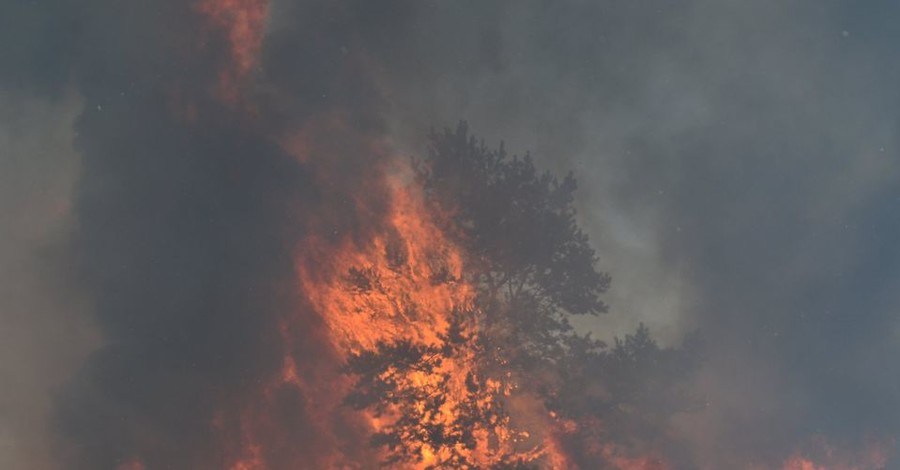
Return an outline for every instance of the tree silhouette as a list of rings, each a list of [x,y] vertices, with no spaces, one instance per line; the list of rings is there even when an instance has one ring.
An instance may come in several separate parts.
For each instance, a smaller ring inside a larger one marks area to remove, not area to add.
[[[482,301],[496,308],[487,309],[501,319],[514,318],[514,327],[524,326],[529,333],[523,336],[533,348],[543,349],[553,346],[560,333],[572,331],[566,316],[573,314],[598,314],[608,309],[599,296],[609,288],[610,276],[597,270],[598,259],[585,234],[576,224],[574,204],[575,179],[571,173],[561,180],[546,172],[538,172],[530,156],[508,156],[502,144],[498,150],[491,150],[471,136],[465,123],[461,123],[454,131],[447,129],[440,133],[432,133],[429,156],[416,167],[431,201],[453,215],[448,230],[457,232],[460,243],[466,246],[475,261],[469,273],[472,281],[481,288]],[[498,301],[508,308],[498,310]]]
[[[347,398],[347,404],[378,416],[393,415],[396,419],[373,436],[373,444],[387,448],[386,465],[422,461],[423,447],[453,449],[436,467],[478,468],[467,456],[476,445],[475,430],[493,432],[484,423],[509,423],[509,416],[503,402],[513,395],[527,393],[542,400],[547,411],[562,419],[585,422],[571,438],[566,450],[591,468],[603,468],[603,456],[591,451],[588,439],[628,439],[605,432],[599,437],[593,422],[614,423],[636,438],[653,437],[654,426],[674,412],[692,408],[694,399],[676,388],[697,361],[696,347],[677,350],[659,348],[644,325],[609,348],[601,342],[576,332],[568,320],[573,315],[595,315],[608,311],[600,296],[610,287],[610,276],[598,269],[598,257],[576,221],[574,205],[575,179],[571,173],[561,179],[537,170],[530,156],[509,156],[502,145],[493,151],[469,134],[465,122],[454,129],[431,133],[428,157],[413,162],[417,177],[432,210],[445,215],[442,228],[469,255],[464,280],[477,288],[472,310],[452,312],[453,324],[439,346],[419,346],[406,342],[379,344],[376,350],[353,355],[347,369],[357,380],[355,389]],[[467,361],[472,364],[464,379],[468,392],[453,419],[440,418],[446,390],[457,371],[443,367],[448,361]],[[538,460],[525,443],[511,450],[498,447],[494,468],[527,468]],[[408,383],[409,371],[417,371],[429,378],[426,385]],[[366,281],[363,271],[353,270],[347,275],[364,288]]]
[[[676,442],[666,433],[668,419],[678,413],[697,411],[704,407],[704,400],[690,389],[687,379],[701,363],[703,348],[698,334],[689,335],[680,348],[662,348],[652,339],[649,329],[641,323],[636,331],[623,339],[615,338],[612,349],[585,336],[570,342],[570,353],[561,364],[558,386],[547,394],[547,404],[562,420],[576,420],[580,426],[564,440],[567,454],[582,468],[604,468],[605,448],[598,448],[597,443],[613,443],[619,451],[643,454],[650,448],[654,454],[665,453],[669,457],[685,463],[684,446]]]
[[[496,381],[485,380],[477,375],[477,367],[467,370],[464,377],[455,376],[459,370],[443,368],[447,362],[474,361],[480,355],[475,338],[465,333],[467,329],[464,323],[472,318],[472,312],[453,311],[452,323],[440,346],[416,345],[406,340],[378,344],[375,350],[357,353],[350,358],[346,368],[358,378],[357,387],[344,400],[353,408],[369,410],[377,418],[391,416],[395,419],[372,436],[372,445],[386,447],[388,454],[382,465],[389,466],[422,461],[426,448],[430,451],[445,449],[446,453],[439,461],[427,468],[478,468],[471,452],[477,447],[477,433],[488,435],[495,426],[508,424],[508,417],[503,407],[503,390]],[[512,452],[495,452],[493,469],[527,469]],[[442,413],[449,397],[447,390],[460,378],[466,390],[453,413]]]

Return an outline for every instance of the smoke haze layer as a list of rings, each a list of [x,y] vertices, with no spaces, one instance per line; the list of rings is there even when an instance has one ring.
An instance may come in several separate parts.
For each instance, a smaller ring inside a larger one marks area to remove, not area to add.
[[[16,384],[0,393],[0,466],[12,468],[113,468],[141,455],[149,468],[214,468],[223,464],[221,441],[240,441],[240,426],[225,419],[220,436],[208,431],[221,411],[255,399],[257,386],[280,368],[279,318],[307,314],[291,355],[307,361],[309,378],[327,375],[336,362],[308,305],[293,290],[295,243],[312,234],[363,238],[371,215],[384,211],[385,189],[370,177],[382,171],[388,148],[421,155],[428,130],[466,119],[475,133],[521,153],[530,149],[540,165],[560,173],[573,169],[579,181],[579,215],[614,282],[607,299],[612,313],[578,324],[605,339],[631,331],[642,320],[668,345],[696,328],[707,342],[707,359],[694,387],[708,398],[706,408],[666,424],[690,443],[694,460],[712,469],[778,460],[816,433],[858,445],[871,437],[900,435],[900,327],[896,310],[900,255],[896,247],[900,176],[897,163],[898,72],[893,21],[900,11],[892,2],[799,1],[493,2],[219,2],[251,13],[262,8],[264,22],[248,22],[249,37],[231,35],[237,20],[184,1],[55,1],[0,3],[0,207],[5,235],[0,238],[1,379]],[[352,423],[342,421],[324,434],[302,405],[286,406],[294,412],[280,425],[312,460],[321,447],[355,439]]]

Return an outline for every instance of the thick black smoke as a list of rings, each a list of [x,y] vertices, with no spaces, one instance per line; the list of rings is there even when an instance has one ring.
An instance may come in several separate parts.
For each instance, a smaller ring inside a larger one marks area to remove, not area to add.
[[[723,469],[755,459],[775,461],[813,433],[859,441],[867,435],[900,435],[900,374],[895,359],[900,351],[896,288],[900,273],[896,126],[900,72],[895,56],[897,6],[892,1],[689,1],[327,2],[273,1],[259,63],[241,88],[255,113],[224,103],[214,94],[219,73],[230,59],[225,32],[210,27],[189,1],[6,1],[0,5],[0,98],[6,103],[51,103],[64,111],[82,107],[73,129],[80,166],[71,204],[72,234],[56,255],[69,277],[65,288],[44,285],[48,299],[72,289],[82,293],[103,344],[66,386],[54,392],[60,468],[110,468],[133,457],[143,457],[150,468],[200,468],[225,459],[208,431],[217,411],[244,401],[279,364],[278,317],[302,308],[292,287],[294,243],[327,219],[330,234],[354,233],[363,226],[345,189],[364,187],[380,156],[369,151],[370,138],[390,134],[398,145],[419,152],[428,128],[467,118],[475,132],[533,152],[545,167],[576,170],[581,186],[581,216],[614,278],[610,318],[587,326],[604,336],[630,329],[640,319],[676,343],[684,331],[700,328],[711,350],[698,387],[710,400],[705,410],[672,423],[692,443],[696,461]],[[12,135],[21,122],[2,114],[4,157],[34,152],[43,134],[55,143],[63,125],[39,111],[31,134]],[[278,145],[294,130],[323,120],[340,124],[318,135],[304,163]],[[303,452],[313,453],[319,443],[299,404],[286,420]],[[46,349],[70,350],[49,338],[46,316],[21,323]],[[313,323],[294,355],[322,355]],[[9,398],[0,395],[0,418],[19,423]],[[3,166],[37,183],[53,172],[23,172],[19,164]],[[6,237],[0,253],[12,253],[29,239]],[[39,194],[31,186],[19,183],[15,194]],[[11,311],[29,303],[15,299],[0,306]],[[371,187],[372,210],[378,210],[379,190]],[[36,467],[28,457],[12,466]],[[184,112],[188,103],[197,107],[195,118]],[[19,270],[0,270],[3,281]],[[20,364],[8,373],[24,378]]]
[[[85,105],[76,125],[76,146],[82,157],[81,177],[75,197],[74,274],[89,293],[104,343],[60,395],[58,421],[64,451],[61,455],[65,468],[110,468],[139,457],[151,468],[202,468],[224,464],[210,431],[215,411],[233,407],[279,363],[274,321],[279,311],[291,307],[284,284],[291,277],[290,236],[303,222],[289,217],[287,201],[311,196],[309,177],[296,162],[252,130],[208,92],[227,59],[224,42],[214,34],[201,48],[196,31],[203,28],[203,20],[188,2],[97,2],[72,6],[77,27],[72,74]],[[178,113],[172,92],[199,101],[200,115],[193,122]]]
[[[87,295],[103,344],[58,394],[55,417],[59,468],[110,469],[139,458],[148,468],[222,468],[231,456],[222,445],[242,446],[241,412],[267,378],[278,372],[283,353],[277,321],[304,309],[296,297],[294,250],[319,212],[331,213],[329,231],[339,235],[357,229],[353,204],[340,188],[360,188],[379,158],[366,148],[366,139],[379,132],[379,94],[367,61],[379,59],[371,52],[392,42],[386,33],[402,24],[404,5],[373,7],[366,2],[273,4],[268,36],[257,66],[239,86],[249,109],[221,98],[215,90],[231,59],[228,32],[206,19],[191,1],[119,2],[101,0],[86,2],[7,3],[4,7],[3,83],[11,92],[60,95],[71,86],[80,97],[84,108],[74,125],[81,166],[72,209],[75,223],[66,257],[71,282]],[[277,397],[292,453],[308,454],[312,466],[321,443],[308,418],[303,395]],[[316,137],[305,163],[278,144],[283,137],[312,120],[340,118],[339,131]],[[327,361],[328,349],[317,341],[315,322],[310,321],[290,352],[305,362]],[[340,174],[341,179],[314,181],[317,164]],[[273,463],[289,457],[265,456]]]

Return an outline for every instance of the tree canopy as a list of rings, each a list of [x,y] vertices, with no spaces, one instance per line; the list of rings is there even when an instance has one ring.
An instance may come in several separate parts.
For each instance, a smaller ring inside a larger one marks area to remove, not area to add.
[[[627,441],[627,437],[600,430],[591,423],[613,424],[633,434],[647,435],[671,414],[692,408],[699,402],[679,385],[698,361],[698,349],[692,346],[679,350],[660,348],[644,325],[623,340],[616,339],[612,348],[574,329],[568,319],[574,315],[598,315],[609,309],[601,298],[610,286],[610,276],[600,269],[598,256],[577,221],[574,203],[577,182],[571,173],[561,179],[537,169],[531,156],[509,156],[502,145],[493,150],[469,134],[467,124],[461,123],[455,128],[431,133],[428,156],[413,161],[417,179],[429,207],[441,215],[442,229],[469,255],[463,279],[475,287],[476,293],[472,308],[451,312],[452,325],[438,346],[424,346],[402,341],[355,354],[348,362],[347,371],[356,378],[356,386],[347,398],[348,405],[393,420],[373,437],[373,444],[387,449],[387,465],[421,462],[423,449],[454,448],[435,467],[480,468],[468,458],[480,434],[495,445],[494,468],[523,468],[540,465],[540,446],[524,438],[508,439],[516,444],[501,447],[496,424],[510,424],[507,403],[524,394],[538,401],[544,412],[563,422],[576,423],[565,447],[575,462],[603,469],[606,456],[587,442],[595,439]],[[444,367],[447,362],[455,360],[472,364],[465,377],[465,396],[451,420],[442,414],[447,390],[457,371]],[[419,371],[430,379],[412,384],[408,371]],[[502,434],[521,432],[512,424]],[[448,278],[437,278],[434,282],[456,282]]]

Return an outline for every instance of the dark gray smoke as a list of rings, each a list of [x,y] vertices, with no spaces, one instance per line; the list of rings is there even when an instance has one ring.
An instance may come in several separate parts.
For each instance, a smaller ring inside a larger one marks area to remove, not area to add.
[[[213,27],[189,1],[116,2],[99,0],[87,2],[4,3],[3,85],[9,96],[46,96],[59,101],[69,92],[79,96],[81,113],[72,125],[74,150],[81,156],[77,185],[72,192],[71,213],[75,220],[57,264],[73,286],[89,300],[90,320],[96,324],[102,344],[55,394],[52,412],[32,414],[31,420],[49,420],[53,438],[56,468],[110,469],[138,458],[149,468],[220,468],[237,457],[221,446],[241,447],[241,409],[257,399],[261,382],[278,372],[283,353],[277,320],[288,315],[304,315],[302,301],[295,298],[293,249],[308,230],[307,219],[331,212],[329,232],[352,233],[360,224],[342,187],[363,188],[368,169],[379,157],[366,149],[367,136],[378,133],[380,114],[374,80],[363,62],[380,41],[390,45],[384,29],[402,24],[396,11],[388,15],[363,3],[277,5],[259,67],[240,90],[259,106],[252,113],[215,95],[220,73],[230,65],[228,32]],[[265,456],[270,462],[291,461],[291,453],[304,455],[313,467],[324,440],[312,426],[303,394],[277,392],[278,428],[286,455]],[[285,152],[277,142],[285,130],[348,108],[341,132],[315,137],[308,164]],[[329,349],[317,341],[316,322],[301,323],[291,354],[304,364],[328,363]],[[23,443],[12,441],[9,466],[26,468],[43,464]],[[46,331],[34,320],[30,333],[48,352],[68,345]],[[314,165],[344,170],[340,180],[313,182]],[[10,353],[24,354],[33,367],[45,367],[45,360],[23,345]],[[10,411],[11,434],[36,427]],[[39,182],[53,174],[49,171],[17,174]],[[14,139],[9,151],[29,153],[32,149]],[[12,131],[21,126],[12,115],[2,123]],[[377,209],[378,187],[372,187],[371,204]],[[373,14],[383,15],[382,24],[372,23]],[[53,120],[32,124],[49,128]],[[5,278],[25,271],[2,272]],[[14,300],[3,308],[18,309]],[[70,366],[58,375],[72,374]]]
[[[4,236],[0,236],[0,302],[3,379],[16,385],[0,393],[0,466],[15,468],[109,468],[138,455],[150,468],[202,468],[225,459],[208,430],[216,410],[246,401],[279,363],[278,317],[304,308],[292,289],[292,245],[326,214],[333,233],[352,233],[363,228],[344,189],[363,187],[379,156],[367,151],[370,137],[389,135],[398,148],[421,153],[428,128],[467,119],[476,133],[520,151],[531,150],[545,168],[575,171],[580,183],[580,215],[614,279],[610,315],[583,326],[606,338],[630,330],[642,320],[670,344],[698,328],[710,347],[697,387],[709,398],[707,408],[669,424],[691,443],[695,460],[713,468],[780,459],[815,433],[858,444],[869,436],[900,435],[900,326],[895,308],[900,271],[897,154],[898,64],[894,52],[900,7],[889,1],[668,1],[334,2],[273,1],[260,63],[242,90],[260,107],[254,119],[214,98],[218,74],[228,58],[222,31],[208,30],[189,1],[3,1],[0,10],[0,206]],[[289,130],[338,115],[343,131],[317,137],[311,162],[300,162],[276,144]],[[293,452],[314,454],[322,441],[296,397],[284,399]],[[293,355],[328,363],[313,320]],[[186,118],[174,96],[193,99],[199,110],[195,120]],[[373,210],[378,210],[379,187],[371,188]],[[239,431],[225,426],[226,441]]]
[[[581,215],[614,276],[613,314],[589,326],[604,336],[642,319],[674,341],[684,332],[699,327],[710,346],[709,359],[698,387],[709,397],[706,410],[676,423],[695,442],[698,461],[716,469],[776,458],[816,433],[854,443],[900,431],[900,374],[895,359],[900,351],[900,325],[896,308],[897,252],[893,247],[897,232],[897,62],[890,48],[898,39],[889,21],[900,13],[892,2],[728,2],[699,0],[688,2],[520,2],[443,6],[431,10],[419,44],[423,50],[440,50],[416,75],[428,78],[414,81],[415,93],[399,99],[397,127],[463,115],[494,140],[505,139],[516,149],[531,149],[546,166],[575,169],[582,185]]]

